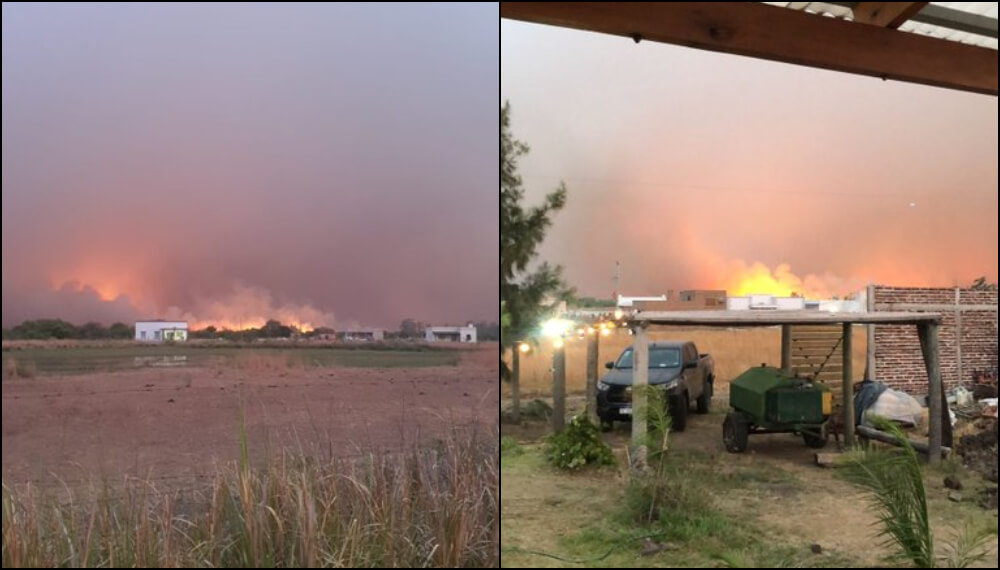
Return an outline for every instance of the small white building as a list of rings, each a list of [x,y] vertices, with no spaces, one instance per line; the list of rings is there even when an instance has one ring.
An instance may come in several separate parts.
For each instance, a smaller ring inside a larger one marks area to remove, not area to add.
[[[754,294],[745,296],[731,296],[726,298],[726,306],[727,310],[802,310],[806,308],[806,302],[804,298],[800,297],[782,297],[766,294]]]
[[[617,295],[617,307],[621,308],[628,307],[633,307],[636,301],[667,301],[667,295],[651,296],[629,296]]]
[[[181,321],[149,320],[151,321],[137,321],[135,324],[135,340],[149,342],[182,341],[186,341],[188,336],[188,326],[187,322]]]
[[[358,329],[351,329],[337,332],[337,335],[344,341],[350,342],[357,341],[380,341],[384,340],[384,333],[383,329],[371,328],[362,328]]]
[[[462,327],[458,326],[434,326],[425,328],[425,342],[448,341],[472,343],[477,343],[477,332],[474,325],[470,324]]]

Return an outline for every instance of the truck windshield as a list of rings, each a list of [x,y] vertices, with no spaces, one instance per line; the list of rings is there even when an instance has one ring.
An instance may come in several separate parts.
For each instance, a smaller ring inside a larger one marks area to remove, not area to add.
[[[680,350],[676,348],[665,348],[651,347],[649,350],[649,368],[668,368],[680,366]],[[631,369],[633,365],[633,354],[631,346],[625,350],[619,358],[615,366],[616,369]]]

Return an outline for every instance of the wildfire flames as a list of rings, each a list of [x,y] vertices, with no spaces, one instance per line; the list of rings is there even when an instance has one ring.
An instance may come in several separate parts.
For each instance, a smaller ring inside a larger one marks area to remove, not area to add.
[[[816,275],[811,273],[804,276],[796,275],[788,264],[780,264],[772,270],[761,262],[747,263],[741,260],[734,260],[725,264],[724,268],[717,273],[723,276],[715,280],[712,287],[726,290],[728,295],[739,296],[754,294],[769,294],[777,296],[798,296],[814,299],[825,299],[848,296],[863,290],[868,283],[864,279],[852,277],[847,278],[831,274]]]

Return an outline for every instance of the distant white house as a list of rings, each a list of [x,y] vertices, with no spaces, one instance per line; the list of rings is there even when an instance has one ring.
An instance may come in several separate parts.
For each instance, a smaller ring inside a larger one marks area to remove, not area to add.
[[[754,294],[745,296],[728,296],[726,301],[728,310],[801,310],[806,309],[806,300],[801,297],[783,297],[766,294]]]
[[[475,343],[477,342],[477,335],[475,326],[471,324],[463,327],[455,326],[434,326],[425,328],[425,341],[429,342],[444,341]]]
[[[617,295],[617,307],[621,308],[624,307],[633,307],[636,301],[667,301],[667,295],[651,296],[629,296]]]
[[[371,328],[361,328],[357,329],[350,329],[336,332],[337,336],[344,341],[382,341],[384,338],[384,333],[383,329]]]
[[[727,297],[727,310],[816,310],[828,312],[866,312],[866,301],[857,294],[849,299],[808,300],[802,297],[783,297],[765,294],[751,294],[753,295]]]
[[[153,342],[176,341],[186,341],[188,336],[188,322],[180,321],[152,320],[150,321],[137,321],[135,324],[135,340],[140,341]]]

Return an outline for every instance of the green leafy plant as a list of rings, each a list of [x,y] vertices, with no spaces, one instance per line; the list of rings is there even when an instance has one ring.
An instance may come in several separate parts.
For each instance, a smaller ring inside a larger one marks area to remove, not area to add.
[[[882,528],[879,536],[886,537],[888,546],[894,544],[899,548],[899,554],[912,561],[916,566],[925,568],[935,566],[933,539],[929,521],[926,496],[922,475],[915,451],[899,428],[890,422],[880,418],[875,420],[877,427],[893,435],[902,447],[898,449],[885,449],[872,446],[851,451],[845,463],[844,475],[850,482],[868,491],[871,508],[875,511]]]
[[[501,447],[501,456],[514,456],[523,454],[524,450],[513,437],[505,436],[500,439]]]
[[[935,557],[933,537],[928,514],[926,493],[920,466],[914,449],[899,427],[886,419],[875,417],[876,427],[891,434],[897,441],[901,448],[885,449],[872,446],[854,450],[847,456],[843,472],[845,477],[868,492],[871,506],[877,515],[882,528],[880,535],[887,538],[887,544],[898,547],[898,555],[911,561],[916,567],[927,568],[938,566],[939,559]],[[983,546],[992,533],[972,532],[967,527],[945,546],[948,552],[941,561],[948,567],[965,567],[985,556]]]
[[[573,418],[562,431],[549,437],[544,451],[546,459],[553,465],[562,469],[576,470],[588,465],[605,466],[615,465],[615,459],[610,447],[603,441],[598,427],[589,421],[585,414],[579,414]]]

